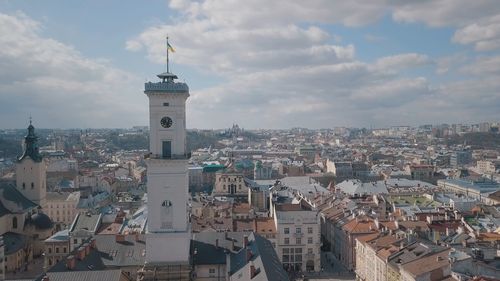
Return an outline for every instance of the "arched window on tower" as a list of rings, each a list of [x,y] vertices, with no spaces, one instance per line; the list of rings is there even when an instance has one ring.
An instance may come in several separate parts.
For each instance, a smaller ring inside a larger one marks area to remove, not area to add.
[[[17,217],[13,217],[12,222],[12,228],[17,229],[18,224]]]
[[[26,187],[26,185],[23,181],[22,186],[22,188],[25,189]]]

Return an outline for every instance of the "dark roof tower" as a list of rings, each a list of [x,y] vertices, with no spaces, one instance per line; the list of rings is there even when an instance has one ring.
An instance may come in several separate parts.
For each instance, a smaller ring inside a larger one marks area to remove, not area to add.
[[[38,139],[34,131],[34,127],[32,124],[31,118],[30,120],[30,124],[28,127],[28,133],[25,137],[24,150],[22,156],[17,160],[21,161],[27,157],[31,158],[32,160],[36,162],[40,162],[42,161],[42,157],[39,152]]]

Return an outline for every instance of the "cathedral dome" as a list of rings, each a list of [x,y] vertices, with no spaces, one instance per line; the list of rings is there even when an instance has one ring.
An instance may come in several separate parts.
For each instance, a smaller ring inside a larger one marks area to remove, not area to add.
[[[42,213],[36,213],[31,216],[31,221],[29,222],[37,228],[35,229],[45,230],[53,227],[53,223],[49,217],[46,214]]]

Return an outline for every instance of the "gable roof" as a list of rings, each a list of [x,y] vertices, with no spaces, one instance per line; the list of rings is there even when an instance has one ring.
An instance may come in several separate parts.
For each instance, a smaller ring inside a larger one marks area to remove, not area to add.
[[[10,213],[23,213],[31,210],[38,207],[38,205],[24,196],[13,184],[9,183],[1,182],[0,180],[0,216]]]

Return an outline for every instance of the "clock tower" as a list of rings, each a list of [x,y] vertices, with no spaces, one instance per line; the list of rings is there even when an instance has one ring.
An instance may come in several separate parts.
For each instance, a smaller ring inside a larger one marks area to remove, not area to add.
[[[146,239],[146,251],[145,280],[149,279],[147,272],[155,272],[155,280],[173,280],[168,277],[182,272],[189,279],[189,254],[191,231],[188,214],[188,171],[187,166],[189,157],[186,151],[186,101],[189,96],[189,89],[186,83],[176,82],[177,76],[169,72],[167,63],[167,71],[158,75],[159,82],[145,82],[145,93],[149,99],[150,127],[150,153],[146,155],[147,173],[147,198],[148,215]],[[174,267],[177,273],[171,272]],[[162,271],[164,278],[160,276]]]

